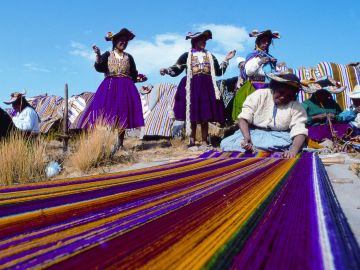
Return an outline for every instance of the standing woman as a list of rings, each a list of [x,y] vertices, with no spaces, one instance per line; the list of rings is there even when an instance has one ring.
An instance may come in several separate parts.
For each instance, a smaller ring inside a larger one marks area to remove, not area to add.
[[[124,130],[144,126],[144,122],[140,97],[137,89],[134,83],[148,80],[144,75],[139,75],[133,58],[131,55],[125,52],[128,42],[136,36],[127,29],[124,28],[114,35],[110,31],[105,39],[112,42],[113,49],[101,55],[99,47],[93,46],[93,49],[96,55],[95,70],[104,74],[105,78],[100,85],[92,101],[85,110],[76,126],[82,129],[92,127],[97,121],[101,121],[119,130],[119,141],[116,148],[122,147],[125,133]]]
[[[269,81],[265,74],[276,72],[276,67],[277,59],[272,56],[269,52],[269,48],[272,43],[273,39],[279,39],[281,35],[277,32],[272,32],[271,30],[261,31],[261,32],[255,30],[248,34],[251,37],[255,37],[255,48],[253,52],[247,55],[245,63],[240,71],[240,74],[245,82],[242,86],[237,92],[234,101],[232,117],[235,122],[237,120],[242,108],[242,106],[247,96],[254,92],[255,90],[260,89],[267,88],[269,84]]]
[[[235,50],[228,53],[224,60],[220,65],[214,55],[205,49],[207,40],[212,39],[212,34],[210,30],[205,30],[204,32],[200,32],[193,34],[189,32],[185,39],[190,39],[192,47],[189,51],[180,56],[176,64],[168,68],[162,68],[160,71],[161,76],[167,74],[173,77],[180,75],[185,68],[187,75],[181,81],[178,87],[175,99],[174,111],[176,120],[186,121],[186,134],[190,136],[189,146],[195,146],[196,128],[197,124],[201,124],[202,141],[202,145],[208,145],[208,122],[216,122],[223,123],[225,119],[225,110],[219,89],[218,89],[215,76],[221,76],[226,70],[229,60],[233,58],[236,52]]]

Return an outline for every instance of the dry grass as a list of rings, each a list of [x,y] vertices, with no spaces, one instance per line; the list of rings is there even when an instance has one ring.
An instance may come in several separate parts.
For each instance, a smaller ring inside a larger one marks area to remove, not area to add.
[[[113,130],[103,124],[99,123],[92,129],[88,132],[80,135],[76,143],[77,146],[75,152],[69,157],[69,161],[72,166],[84,172],[88,171],[92,168],[102,165],[111,160],[111,153],[114,146],[117,140],[118,135],[116,130]]]
[[[23,183],[36,182],[46,178],[45,173],[45,154],[46,146],[42,140],[33,141],[25,138],[19,134],[13,134],[7,139],[0,142],[0,185],[10,185],[18,183]]]

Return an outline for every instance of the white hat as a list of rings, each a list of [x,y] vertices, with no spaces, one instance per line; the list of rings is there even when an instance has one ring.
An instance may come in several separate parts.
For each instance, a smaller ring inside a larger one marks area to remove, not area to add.
[[[356,85],[351,93],[347,93],[348,97],[352,99],[360,99],[360,85]]]

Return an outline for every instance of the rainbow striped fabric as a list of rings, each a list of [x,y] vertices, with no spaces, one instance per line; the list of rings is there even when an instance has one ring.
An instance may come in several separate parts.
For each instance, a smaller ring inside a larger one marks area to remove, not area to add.
[[[332,77],[342,85],[347,87],[345,91],[342,93],[334,96],[339,104],[343,108],[349,108],[352,104],[349,98],[345,93],[349,93],[354,90],[355,85],[360,84],[360,75],[356,70],[354,66],[338,64],[330,62],[321,62],[314,67],[311,68],[287,69],[291,72],[295,74],[302,80],[308,80],[312,78],[319,78],[326,75]],[[302,101],[308,98],[308,95],[301,92],[300,101]]]
[[[152,269],[292,269],[360,269],[360,251],[335,196],[323,165],[316,155],[304,154],[296,159],[288,160],[274,157],[267,154],[250,156],[237,153],[208,152],[200,157],[149,168],[117,173],[4,188],[0,189],[0,268],[37,269],[50,267],[56,269],[133,269],[137,268]]]

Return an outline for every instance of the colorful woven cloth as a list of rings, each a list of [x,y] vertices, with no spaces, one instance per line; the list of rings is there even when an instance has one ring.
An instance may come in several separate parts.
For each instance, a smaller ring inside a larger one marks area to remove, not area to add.
[[[166,165],[124,172],[4,188],[0,189],[0,268],[36,269],[49,267],[57,269],[133,269],[137,268],[154,269],[277,269],[360,269],[360,251],[336,199],[323,165],[316,155],[306,154],[290,160],[260,155],[248,158],[244,154],[209,152],[198,158],[184,160]]]
[[[145,119],[144,136],[152,136],[171,137],[172,131],[171,133],[172,126],[174,122],[174,117],[173,112],[175,93],[176,95],[177,86],[173,84],[167,83],[163,83],[158,86],[157,93],[157,99],[156,104],[151,110],[148,114]]]
[[[302,80],[309,80],[312,78],[316,79],[325,76],[330,76],[341,83],[342,85],[347,87],[345,91],[337,95],[333,95],[335,99],[341,107],[342,109],[349,108],[352,104],[350,98],[345,94],[352,92],[356,84],[360,84],[360,75],[356,70],[354,66],[347,65],[337,64],[330,62],[321,62],[314,67],[308,68],[290,69],[292,68],[287,69],[291,72],[295,74]],[[309,98],[309,95],[302,92],[300,92],[299,97],[300,101],[304,101],[305,99]]]

